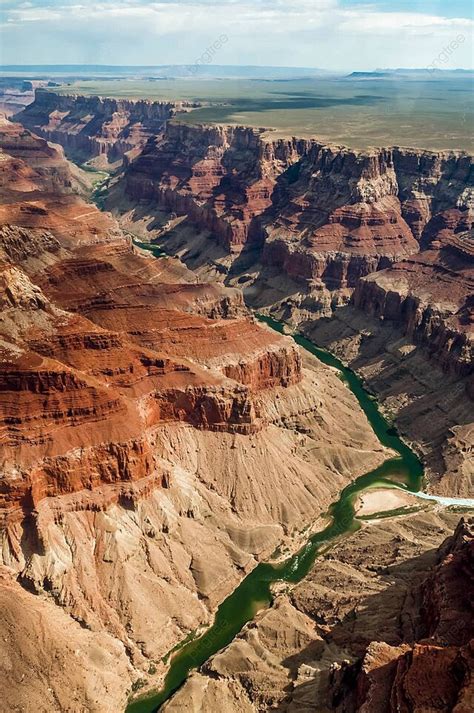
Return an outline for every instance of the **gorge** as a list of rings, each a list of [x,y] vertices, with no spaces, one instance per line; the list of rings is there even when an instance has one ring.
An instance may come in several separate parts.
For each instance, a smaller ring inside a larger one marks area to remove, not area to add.
[[[123,711],[130,696],[165,686],[166,697],[131,705],[130,710],[153,710],[181,683],[190,668],[201,667],[162,709],[232,710],[315,710],[370,711],[386,693],[423,705],[420,691],[407,684],[434,660],[448,671],[440,686],[441,710],[468,710],[472,613],[460,593],[462,577],[472,577],[472,524],[455,511],[402,494],[397,512],[364,514],[359,495],[366,488],[384,493],[395,482],[419,490],[423,459],[428,492],[467,500],[473,499],[472,349],[473,267],[472,206],[474,188],[472,158],[461,152],[434,153],[397,148],[358,152],[305,139],[273,139],[270,133],[243,127],[195,126],[172,121],[176,106],[58,95],[39,90],[35,102],[12,122],[1,125],[2,395],[2,623],[7,633],[7,669],[20,679],[26,667],[35,674],[26,692],[6,692],[9,707],[33,700],[51,710]],[[103,198],[105,213],[84,200],[91,179],[46,140],[58,141],[71,158],[116,171]],[[327,357],[299,335],[296,340],[258,324],[248,306],[286,323],[339,357]],[[431,602],[427,593],[444,576],[443,561],[453,562],[450,588]],[[384,613],[364,621],[365,599],[378,593],[385,600]],[[466,626],[443,634],[438,623],[455,610]],[[54,657],[44,662],[44,632],[52,630]],[[21,601],[29,637],[16,624]],[[421,626],[420,607],[438,614]],[[394,576],[400,593],[383,594]],[[353,571],[358,557],[366,558],[358,578]],[[354,394],[338,376],[335,367],[345,373]],[[57,664],[74,656],[75,670]],[[47,667],[48,688],[36,674]],[[370,395],[378,396],[385,419]]]

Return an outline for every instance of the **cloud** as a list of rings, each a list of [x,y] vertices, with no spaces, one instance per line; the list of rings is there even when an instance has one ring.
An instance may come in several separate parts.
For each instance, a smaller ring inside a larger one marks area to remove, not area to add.
[[[5,45],[3,63],[71,63],[85,61],[124,64],[153,64],[190,63],[214,37],[224,33],[230,38],[219,56],[219,63],[252,64],[281,64],[344,68],[366,67],[393,64],[412,66],[429,64],[433,56],[439,52],[444,42],[462,33],[469,37],[474,25],[472,19],[447,17],[420,12],[380,10],[376,4],[345,4],[338,0],[166,0],[154,2],[143,0],[103,0],[97,3],[74,0],[35,0],[20,2],[1,0],[2,34]],[[467,41],[452,60],[455,66],[467,66],[473,61]]]

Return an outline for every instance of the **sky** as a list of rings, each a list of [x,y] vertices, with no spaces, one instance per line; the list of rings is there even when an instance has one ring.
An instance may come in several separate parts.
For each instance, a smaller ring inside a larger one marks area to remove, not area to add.
[[[354,0],[125,0],[0,0],[0,64],[88,64],[147,65],[191,64],[206,56],[206,49],[220,39],[220,47],[211,54],[214,64],[317,67],[336,71],[363,70],[385,67],[428,67],[434,65],[446,69],[473,67],[473,3],[469,0],[377,0],[366,2]],[[452,42],[457,46],[447,51]]]

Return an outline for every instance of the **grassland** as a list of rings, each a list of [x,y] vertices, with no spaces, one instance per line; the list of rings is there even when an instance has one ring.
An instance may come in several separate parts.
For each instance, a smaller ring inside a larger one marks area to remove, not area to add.
[[[433,149],[461,149],[474,152],[474,101],[472,77],[454,77],[444,78],[382,78],[358,80],[346,78],[322,78],[280,81],[223,79],[202,80],[182,79],[137,79],[82,80],[63,85],[59,91],[129,98],[147,98],[157,100],[171,100],[178,99],[200,101],[207,105],[182,116],[180,120],[193,123],[230,123],[272,128],[280,135],[315,136],[324,140],[360,148],[371,146],[396,145]]]

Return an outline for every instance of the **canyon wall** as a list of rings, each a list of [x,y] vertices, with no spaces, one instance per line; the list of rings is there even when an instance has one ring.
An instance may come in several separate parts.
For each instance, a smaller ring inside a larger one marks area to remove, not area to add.
[[[149,137],[161,132],[166,121],[179,112],[188,110],[198,105],[192,102],[162,102],[158,101],[118,99],[104,97],[58,94],[51,90],[39,88],[35,94],[35,100],[14,118],[36,134],[63,146],[69,157],[82,162],[92,160],[96,166],[105,166],[122,161],[125,154],[143,147]]]
[[[393,342],[397,333],[420,348],[420,352],[452,377],[464,380],[462,400],[468,402],[472,393],[472,313],[473,273],[472,260],[473,180],[472,157],[460,152],[434,152],[397,148],[377,149],[361,152],[322,144],[315,140],[281,139],[272,137],[272,132],[241,127],[194,126],[171,121],[159,135],[151,137],[135,160],[127,160],[124,175],[112,188],[107,205],[117,213],[126,230],[156,242],[170,254],[177,255],[203,280],[214,280],[242,288],[247,302],[313,334],[317,318],[344,318],[350,302],[367,321],[366,327],[352,316],[356,331],[366,330],[377,321]],[[102,107],[104,100],[39,93],[39,101],[64,102],[74,117],[75,107]],[[428,444],[421,442],[420,447],[432,461],[436,480],[442,472],[439,434]],[[22,219],[32,226],[38,224],[39,205],[22,207]],[[394,413],[412,412],[410,393],[399,397]],[[346,359],[353,359],[332,334],[327,343]],[[131,111],[130,103],[110,100],[109,109]],[[136,118],[151,111],[149,104],[135,103]],[[417,443],[421,432],[417,424],[425,419],[420,411],[409,430],[415,430]],[[410,357],[415,369],[411,389],[417,390],[418,361]],[[65,117],[64,136],[75,134]],[[227,365],[226,374],[236,374],[242,367]],[[374,387],[387,391],[379,378],[372,380]],[[436,368],[428,367],[437,384]],[[316,340],[326,338],[319,328]],[[393,361],[393,353],[386,355],[386,361]],[[443,417],[444,428],[451,422]]]
[[[172,122],[168,124],[164,135],[150,141],[138,158],[129,167],[126,174],[126,194],[133,200],[148,200],[180,215],[186,215],[190,221],[200,228],[211,232],[220,245],[232,252],[240,252],[242,248],[261,243],[262,233],[254,227],[255,218],[271,206],[277,178],[300,159],[308,145],[307,141],[294,139],[270,141],[264,137],[264,131],[247,127],[217,126],[196,126]]]
[[[275,210],[266,223],[266,240],[261,262],[282,268],[293,280],[318,281],[330,290],[355,286],[362,276],[388,266],[425,246],[444,229],[451,233],[469,229],[472,224],[472,211],[474,172],[471,156],[453,152],[436,154],[406,149],[377,149],[370,152],[356,152],[351,150],[314,144],[301,162],[297,180],[288,185],[276,201]]]
[[[147,233],[172,254],[178,254],[194,271],[243,287],[247,300],[259,309],[268,309],[294,323],[332,314],[334,308],[352,301],[363,311],[394,322],[446,368],[465,376],[472,372],[472,249],[470,231],[473,224],[474,169],[472,157],[460,152],[432,152],[398,148],[378,149],[362,152],[319,144],[316,140],[272,139],[271,132],[241,127],[191,126],[170,122],[164,134],[149,142],[140,156],[130,164],[119,187],[131,203],[141,207],[126,213],[127,225],[147,226]],[[110,205],[120,214],[120,198],[112,196]],[[175,214],[163,229],[162,211]],[[382,283],[389,285],[390,297],[382,299]]]
[[[88,646],[116,657],[119,672],[109,710],[122,706],[132,684],[161,683],[162,656],[191,630],[210,621],[218,603],[257,562],[309,520],[313,522],[345,483],[380,463],[385,455],[350,394],[332,371],[301,357],[293,343],[258,326],[247,313],[239,286],[250,304],[294,324],[317,343],[329,347],[361,374],[390,417],[424,457],[429,488],[442,494],[473,497],[473,336],[472,158],[460,152],[430,152],[396,148],[357,152],[308,140],[274,139],[269,132],[241,127],[191,126],[170,122],[129,159],[107,202],[128,230],[180,257],[193,272],[173,258],[151,258],[135,247],[113,218],[74,196],[68,172],[47,167],[62,160],[46,142],[10,126],[2,132],[1,283],[2,414],[4,471],[0,488],[5,617],[14,618],[13,590],[28,598],[33,591],[65,616],[88,682],[74,683],[79,701],[98,713],[108,680],[88,659]],[[314,700],[328,702],[321,710],[364,711],[383,703],[429,705],[415,682],[432,666],[439,672],[441,711],[467,699],[465,669],[471,666],[467,642],[440,640],[434,620],[461,611],[443,573],[472,536],[463,524],[445,561],[434,549],[455,524],[456,514],[428,511],[366,528],[328,555],[292,593],[283,593],[274,606],[189,681],[166,707],[257,711],[288,703],[288,710],[314,710]],[[470,582],[470,559],[462,556],[457,578]],[[47,622],[52,610],[31,606],[39,621]],[[50,696],[35,676],[37,695]],[[427,576],[425,589],[416,588],[422,571]],[[64,679],[53,695],[65,697]],[[446,591],[446,601],[428,599]],[[65,120],[64,136],[75,133]]]
[[[271,608],[258,614],[230,644],[216,654],[194,673],[164,706],[165,713],[224,709],[229,713],[261,713],[273,709],[290,713],[331,713],[382,713],[422,711],[461,712],[471,709],[473,698],[472,673],[473,622],[470,595],[474,576],[473,519],[455,523],[459,517],[452,513],[431,510],[371,523],[321,556],[306,578],[290,589],[277,591]]]
[[[437,360],[445,370],[465,376],[472,374],[474,363],[474,341],[473,336],[474,314],[474,244],[472,233],[460,233],[454,240],[440,244],[395,264],[389,269],[372,274],[358,282],[353,297],[354,305],[363,312],[381,319],[392,321],[399,325],[410,340],[423,346],[429,356]]]
[[[276,264],[295,280],[321,280],[331,289],[354,285],[360,276],[417,251],[442,231],[457,232],[470,229],[474,174],[471,157],[451,151],[437,154],[405,149],[384,149],[362,152],[323,145],[314,140],[272,139],[271,132],[244,127],[196,126],[171,122],[163,135],[151,141],[139,157],[128,168],[125,179],[125,191],[134,200],[148,200],[188,218],[202,230],[206,230],[227,250],[235,252],[257,245],[263,246],[262,264]]]

